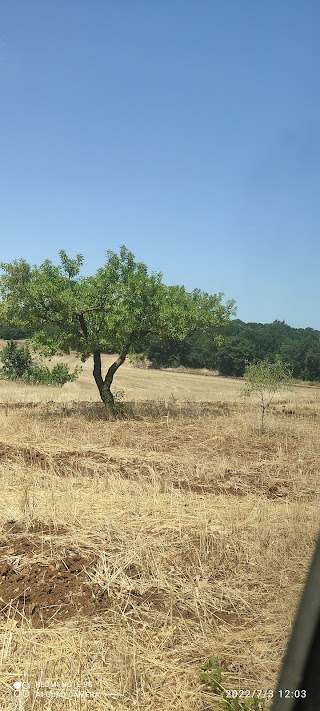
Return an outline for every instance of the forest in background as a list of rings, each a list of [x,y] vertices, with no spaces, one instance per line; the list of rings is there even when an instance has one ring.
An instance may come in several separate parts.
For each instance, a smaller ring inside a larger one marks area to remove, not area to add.
[[[279,358],[291,368],[293,378],[309,381],[315,381],[320,380],[320,332],[311,328],[292,328],[283,321],[275,321],[269,324],[242,322],[239,318],[231,321],[223,333],[224,341],[222,345],[217,346],[214,339],[216,335],[215,331],[204,332],[196,330],[189,336],[181,341],[170,339],[152,341],[146,354],[153,364],[164,367],[176,367],[181,366],[193,368],[205,368],[218,370],[221,375],[242,377],[247,364],[267,358],[272,362]]]

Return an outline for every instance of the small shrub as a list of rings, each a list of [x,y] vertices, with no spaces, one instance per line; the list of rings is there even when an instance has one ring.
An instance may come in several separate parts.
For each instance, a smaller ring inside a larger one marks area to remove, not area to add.
[[[69,372],[69,369],[66,363],[59,363],[54,366],[50,372],[50,384],[63,386],[67,382],[74,382],[78,377],[80,370],[81,372],[81,367],[77,366],[73,372]]]
[[[63,363],[56,364],[51,371],[48,367],[33,363],[31,371],[24,378],[25,381],[32,384],[38,384],[52,386],[58,386],[62,387],[66,382],[70,382],[76,380],[81,369],[78,365],[74,371],[70,373],[67,364]]]
[[[41,365],[37,361],[33,360],[29,348],[26,346],[20,348],[16,342],[10,341],[7,345],[0,353],[0,359],[3,364],[0,377],[3,379],[16,380],[20,379],[29,384],[37,384],[62,387],[66,382],[75,381],[78,377],[81,368],[78,365],[73,372],[69,372],[68,364],[62,363],[56,364],[51,370],[46,366]]]
[[[23,378],[27,374],[31,372],[32,364],[32,359],[30,351],[28,347],[19,347],[17,343],[11,339],[0,353],[0,359],[2,363],[1,378],[3,379],[14,380],[19,378]]]
[[[48,385],[49,376],[49,369],[41,366],[34,362],[33,361],[30,371],[26,372],[22,377],[25,382],[29,384],[39,384]]]

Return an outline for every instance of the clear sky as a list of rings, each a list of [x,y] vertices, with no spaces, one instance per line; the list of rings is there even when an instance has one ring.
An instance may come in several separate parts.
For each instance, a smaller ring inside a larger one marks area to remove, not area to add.
[[[0,208],[1,262],[23,257],[33,264],[48,258],[57,261],[59,249],[85,256],[85,274],[93,273],[104,261],[107,248],[116,251],[123,243],[153,271],[162,271],[166,284],[184,284],[189,290],[198,287],[211,293],[222,291],[237,302],[239,318],[245,321],[271,322],[277,318],[297,327],[320,328],[320,99],[320,0],[8,0],[0,3]]]

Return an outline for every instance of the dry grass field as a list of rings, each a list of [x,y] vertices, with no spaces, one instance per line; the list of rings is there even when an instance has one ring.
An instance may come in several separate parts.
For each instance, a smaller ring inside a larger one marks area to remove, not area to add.
[[[107,420],[91,375],[92,363],[86,363],[78,381],[57,389],[0,382],[0,472],[1,500],[0,523],[0,711],[96,711],[113,710],[166,711],[213,711],[224,708],[222,699],[199,681],[200,666],[212,656],[224,670],[223,685],[226,689],[273,689],[318,533],[320,492],[319,459],[320,389],[297,387],[278,398],[267,416],[265,434],[258,433],[259,415],[257,403],[240,400],[241,381],[160,371],[144,371],[125,364],[116,374],[115,385],[131,403],[127,419]],[[14,692],[15,681],[25,685]]]

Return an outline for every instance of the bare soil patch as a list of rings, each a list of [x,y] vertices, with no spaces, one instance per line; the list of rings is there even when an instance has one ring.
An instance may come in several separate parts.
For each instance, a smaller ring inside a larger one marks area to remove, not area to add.
[[[69,550],[57,557],[58,542],[51,538],[50,542],[35,535],[19,535],[20,526],[14,522],[9,522],[3,527],[9,532],[5,538],[0,539],[0,614],[5,620],[14,614],[18,625],[26,623],[33,628],[44,628],[77,616],[90,619],[106,612],[111,606],[114,595],[121,596],[121,585],[115,581],[112,586],[112,594],[102,586],[93,582],[98,564],[97,554],[85,555],[78,552]],[[124,567],[123,572],[130,582],[125,596],[122,595],[121,606],[124,614],[139,609],[139,615],[154,610],[166,611],[170,609],[170,597],[168,591],[152,584],[142,591],[136,587],[143,574],[142,568],[134,562]],[[183,606],[175,605],[171,610],[171,614],[188,619],[196,619],[197,615]],[[112,552],[108,552],[111,563],[113,558]],[[66,531],[55,531],[55,536]],[[56,556],[52,557],[54,548]],[[52,530],[48,525],[47,530]]]
[[[40,550],[40,543],[21,538],[13,546],[2,552],[7,556],[12,555],[19,556],[20,564],[18,571],[10,561],[0,562],[0,612],[6,619],[9,614],[20,615],[20,622],[24,620],[33,627],[43,627],[54,622],[66,620],[78,614],[90,616],[106,610],[108,606],[108,597],[99,589],[94,589],[88,582],[86,570],[93,566],[93,561],[87,559],[80,555],[67,555],[63,558],[53,561],[48,565],[41,563],[22,562],[24,557]]]

